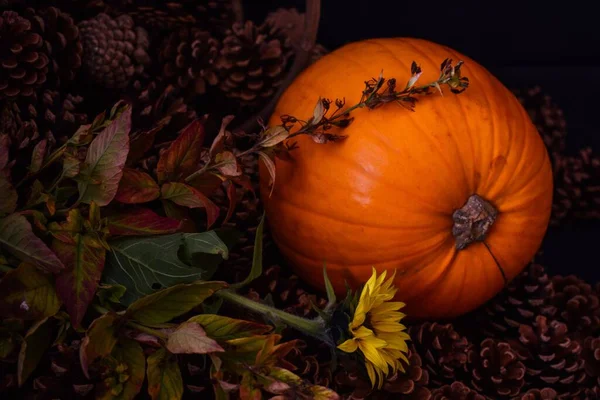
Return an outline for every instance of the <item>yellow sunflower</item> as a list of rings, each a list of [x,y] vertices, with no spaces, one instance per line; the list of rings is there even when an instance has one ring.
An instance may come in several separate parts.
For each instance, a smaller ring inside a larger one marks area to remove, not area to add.
[[[373,387],[377,382],[380,389],[385,377],[398,371],[405,372],[401,360],[408,363],[406,356],[408,349],[406,341],[410,339],[405,326],[399,322],[406,316],[400,310],[406,304],[392,301],[397,290],[393,285],[395,273],[385,282],[386,270],[379,277],[373,267],[372,275],[363,288],[352,320],[349,325],[349,331],[353,337],[338,345],[339,350],[350,353],[360,350],[364,356],[366,368]]]

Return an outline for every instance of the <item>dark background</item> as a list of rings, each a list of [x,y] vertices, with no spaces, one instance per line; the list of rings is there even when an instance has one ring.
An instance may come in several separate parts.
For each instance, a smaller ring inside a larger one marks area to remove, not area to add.
[[[454,48],[479,62],[499,78],[506,86],[518,88],[539,85],[564,111],[568,129],[567,152],[574,153],[580,148],[588,145],[600,151],[600,131],[595,120],[600,113],[600,21],[593,2],[575,1],[455,1],[367,0],[323,0],[318,42],[331,50],[349,42],[370,38],[402,36],[423,38]],[[550,226],[543,247],[543,262],[552,274],[575,274],[591,282],[600,281],[600,258],[598,250],[600,243],[600,223],[579,221],[556,228]],[[281,7],[295,7],[304,10],[304,0],[261,1],[244,1],[246,16],[258,21],[268,12]]]

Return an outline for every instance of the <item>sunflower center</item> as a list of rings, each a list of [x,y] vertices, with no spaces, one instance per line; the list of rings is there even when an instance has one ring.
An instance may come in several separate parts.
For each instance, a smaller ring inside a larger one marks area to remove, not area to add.
[[[455,238],[455,246],[457,250],[462,250],[472,243],[478,241],[484,241],[489,230],[497,218],[498,212],[496,208],[488,201],[476,194],[472,194],[462,207],[454,212],[452,217],[454,222],[452,230],[452,233]]]

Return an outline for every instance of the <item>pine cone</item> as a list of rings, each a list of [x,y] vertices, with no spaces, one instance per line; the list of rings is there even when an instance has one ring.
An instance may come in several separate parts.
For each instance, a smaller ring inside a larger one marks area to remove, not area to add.
[[[469,353],[469,363],[472,367],[472,376],[471,383],[474,388],[487,397],[494,399],[500,396],[517,396],[524,385],[525,369],[525,365],[520,361],[516,352],[509,343],[499,341],[489,338],[482,341],[479,347],[472,349]]]
[[[84,52],[84,65],[88,73],[93,80],[107,88],[124,88],[129,84],[134,76],[142,73],[145,66],[150,63],[150,58],[147,52],[149,47],[148,35],[145,29],[141,27],[136,27],[131,17],[127,15],[123,15],[113,18],[102,12],[95,17],[81,22],[79,26]]]
[[[554,389],[550,388],[545,388],[541,389],[531,389],[518,398],[521,400],[552,400],[559,399],[558,394]]]
[[[429,372],[430,381],[435,385],[440,386],[444,383],[450,383],[465,373],[470,345],[467,339],[456,332],[451,324],[442,325],[435,322],[425,322],[418,325],[409,327],[409,333],[415,347],[422,359],[425,367]]]
[[[30,7],[25,11],[25,15],[32,23],[35,31],[43,37],[46,49],[52,63],[52,70],[49,75],[53,80],[52,85],[53,89],[58,87],[62,83],[70,82],[74,79],[81,66],[83,50],[79,34],[79,30],[70,15],[63,12],[55,7],[48,7],[37,11]]]
[[[49,59],[47,49],[44,45],[44,41],[41,35],[35,32],[30,21],[13,11],[5,11],[0,14],[0,99],[14,99],[18,97],[31,97],[35,92],[47,79]]]
[[[408,356],[409,365],[405,367],[406,372],[399,372],[388,378],[380,391],[372,389],[371,383],[365,373],[361,373],[357,364],[346,363],[342,364],[344,368],[336,374],[334,379],[337,386],[335,391],[339,394],[346,393],[350,395],[343,397],[349,400],[372,399],[377,400],[382,399],[421,400],[426,400],[431,398],[431,391],[427,388],[429,381],[428,373],[422,366],[421,359],[414,349],[410,349]]]
[[[581,394],[573,398],[573,400],[600,400],[600,386],[598,385],[597,385],[590,388],[584,388],[581,393]]]
[[[462,382],[456,381],[451,384],[443,386],[433,391],[432,394],[431,400],[485,400],[485,397],[479,394],[474,390],[465,385]]]
[[[569,218],[596,219],[600,218],[600,159],[597,155],[593,154],[592,149],[588,147],[580,151],[578,155],[574,157],[563,157],[559,160],[554,184],[555,190],[553,212],[556,222]]]
[[[541,313],[545,313],[549,307],[545,302],[547,298],[553,294],[552,284],[543,266],[536,263],[532,263],[515,278],[511,281],[506,289],[502,291],[491,301],[482,308],[482,312],[478,312],[475,317],[477,321],[477,329],[481,329],[487,336],[497,338],[518,337],[520,324],[531,324],[536,316]],[[467,320],[466,324],[473,323]]]
[[[87,123],[87,115],[79,111],[79,107],[83,100],[80,96],[69,94],[62,96],[59,91],[51,90],[45,90],[39,94],[34,94],[31,98],[6,103],[1,111],[0,122],[0,129],[9,134],[13,145],[21,149],[32,147],[45,137],[51,146],[57,142],[64,143],[77,129],[81,125]],[[47,152],[52,148],[47,147]]]
[[[167,81],[196,94],[203,94],[206,90],[207,84],[213,86],[217,84],[218,80],[213,68],[213,64],[219,52],[219,44],[217,40],[211,37],[210,33],[196,28],[184,28],[170,34],[161,47],[159,54],[159,60],[163,68],[163,75]]]
[[[581,345],[576,341],[571,340],[568,335],[568,329],[566,324],[555,320],[550,320],[543,316],[537,316],[535,322],[531,325],[521,325],[520,330],[520,336],[518,340],[511,341],[511,345],[517,352],[519,358],[527,368],[527,383],[533,387],[545,387],[549,385],[559,393],[559,398],[570,398],[577,395],[581,390],[580,386],[585,379],[584,362],[580,357],[582,349]]]
[[[600,387],[600,338],[590,336],[583,341],[582,358],[584,361],[584,368],[586,373],[588,377],[595,381],[593,384]]]
[[[557,105],[551,97],[542,91],[541,87],[537,86],[530,88],[513,90],[513,92],[526,110],[535,126],[542,137],[550,154],[555,158],[564,153],[566,146],[567,126],[562,109]]]
[[[164,31],[194,26],[204,30],[209,31],[214,34],[222,34],[230,27],[234,20],[234,14],[231,0],[185,0],[161,2],[161,1],[150,0],[140,1],[134,5],[125,9],[128,14],[133,17],[136,22],[152,30]]]
[[[290,9],[280,8],[275,11],[268,14],[265,20],[264,26],[270,35],[275,36],[282,36],[288,40],[291,46],[295,47],[300,46],[305,30],[305,14],[299,12],[294,8]],[[311,58],[310,62],[313,63],[329,52],[325,47],[317,43],[313,48],[311,52]]]
[[[575,335],[582,338],[592,335],[600,335],[600,300],[598,295],[592,286],[574,275],[564,276],[557,275],[552,278],[552,285],[555,293],[546,300],[548,306],[544,315],[554,318],[567,324],[568,329],[571,335]]]
[[[215,63],[221,82],[219,87],[227,96],[236,100],[242,105],[249,106],[257,106],[274,94],[282,82],[290,54],[289,48],[278,38],[270,36],[262,27],[256,27],[250,20],[244,24],[235,23],[222,43],[222,48],[220,54]]]

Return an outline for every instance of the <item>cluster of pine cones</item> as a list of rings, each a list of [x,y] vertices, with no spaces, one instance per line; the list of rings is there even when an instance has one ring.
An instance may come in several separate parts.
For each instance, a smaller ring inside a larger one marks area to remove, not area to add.
[[[71,136],[80,125],[86,123],[122,98],[133,104],[133,130],[147,129],[174,118],[178,122],[171,132],[197,115],[210,114],[216,118],[222,113],[236,114],[238,121],[256,114],[271,98],[282,82],[294,58],[296,44],[302,34],[305,15],[294,9],[275,9],[259,24],[236,15],[232,0],[188,0],[168,1],[138,0],[58,0],[48,4],[23,0],[0,0],[0,132],[8,133],[15,150],[28,155],[27,150],[45,138],[49,148]]]

